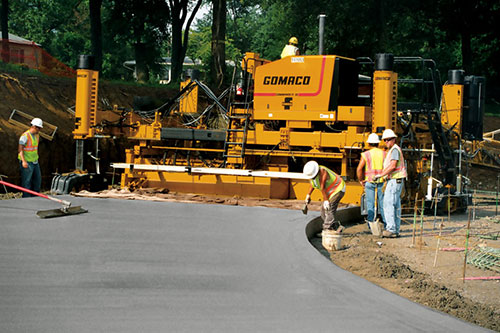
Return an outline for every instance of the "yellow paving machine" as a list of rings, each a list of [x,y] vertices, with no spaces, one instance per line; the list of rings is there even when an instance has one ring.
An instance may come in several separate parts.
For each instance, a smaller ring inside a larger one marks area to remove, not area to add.
[[[482,124],[485,86],[483,77],[467,76],[460,69],[448,72],[448,80],[443,86],[434,61],[418,57],[395,57],[391,54],[377,54],[374,61],[368,58],[353,59],[335,55],[315,55],[293,56],[274,61],[261,59],[258,53],[246,53],[241,62],[241,69],[228,90],[217,97],[199,78],[196,70],[188,70],[176,97],[150,110],[130,110],[116,107],[105,110],[98,109],[98,72],[92,69],[90,56],[82,56],[77,74],[75,129],[77,169],[83,169],[84,141],[125,136],[134,146],[125,150],[125,161],[111,164],[114,169],[121,171],[121,186],[133,188],[144,187],[166,188],[171,191],[221,195],[287,199],[303,199],[309,186],[301,171],[307,160],[315,160],[342,175],[348,184],[343,203],[360,204],[363,190],[356,179],[356,169],[368,135],[373,132],[381,135],[384,129],[393,129],[398,135],[398,143],[403,149],[409,174],[403,195],[410,201],[418,191],[431,202],[433,197],[447,195],[449,187],[453,198],[453,209],[463,209],[468,201],[465,161],[472,158],[472,145],[482,141]],[[53,191],[67,181],[69,176],[61,176],[53,182]],[[202,93],[209,97],[210,103],[200,103]]]

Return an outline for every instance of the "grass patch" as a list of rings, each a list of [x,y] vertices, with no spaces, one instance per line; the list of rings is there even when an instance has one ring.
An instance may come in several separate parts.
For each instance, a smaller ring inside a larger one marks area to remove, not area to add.
[[[33,69],[30,68],[25,65],[23,65],[7,63],[0,61],[0,70],[15,73],[19,73],[32,75],[37,76],[42,76],[44,77],[47,76],[37,70]]]

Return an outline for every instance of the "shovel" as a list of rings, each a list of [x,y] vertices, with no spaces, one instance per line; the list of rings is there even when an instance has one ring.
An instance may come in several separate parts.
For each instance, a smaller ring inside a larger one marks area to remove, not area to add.
[[[307,215],[308,211],[308,204],[306,203],[305,202],[302,208],[302,213],[305,215]]]
[[[57,202],[63,205],[63,207],[58,209],[46,210],[38,211],[37,214],[40,218],[48,218],[80,214],[88,212],[87,210],[83,209],[79,206],[71,207],[71,203],[68,201],[57,199],[53,197],[24,188],[4,181],[0,179],[0,184],[2,184],[37,196]]]
[[[374,221],[367,221],[372,234],[375,236],[380,236],[382,231],[381,224],[379,220],[377,215],[378,213],[378,189],[376,186],[375,190],[375,194],[374,211]]]

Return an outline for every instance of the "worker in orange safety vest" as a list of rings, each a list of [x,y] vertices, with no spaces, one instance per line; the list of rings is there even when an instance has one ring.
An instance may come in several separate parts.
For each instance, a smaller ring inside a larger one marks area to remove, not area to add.
[[[40,131],[43,127],[43,121],[39,118],[34,118],[31,122],[31,127],[25,132],[21,136],[19,140],[18,151],[18,158],[20,167],[21,179],[21,186],[36,192],[40,192],[41,184],[41,170],[38,162],[39,158],[38,152],[39,134]],[[26,192],[23,192],[23,197],[31,197],[32,195]]]
[[[357,169],[357,176],[360,183],[364,188],[365,194],[367,213],[367,221],[372,222],[376,220],[377,216],[375,216],[375,193],[377,193],[377,209],[381,216],[385,227],[385,221],[383,209],[383,190],[384,180],[382,179],[374,180],[374,177],[381,174],[383,170],[383,165],[386,153],[378,147],[380,141],[378,135],[375,133],[371,133],[366,141],[370,149],[362,153]]]
[[[407,176],[406,166],[402,150],[396,143],[397,136],[392,129],[385,129],[382,137],[388,149],[386,157],[384,160],[384,168],[381,174],[373,177],[376,179],[388,176],[387,185],[384,194],[384,216],[386,220],[386,227],[382,234],[382,237],[391,238],[399,237],[401,218],[401,194],[404,184],[404,180]]]
[[[335,214],[339,203],[345,193],[346,186],[342,177],[326,167],[320,165],[315,161],[308,161],[304,167],[303,172],[306,177],[310,179],[311,183],[310,188],[305,200],[307,205],[311,200],[311,194],[314,189],[319,189],[322,193],[324,202],[321,207],[321,217],[323,220],[323,230],[333,230],[340,233],[344,228],[339,221],[335,221]]]

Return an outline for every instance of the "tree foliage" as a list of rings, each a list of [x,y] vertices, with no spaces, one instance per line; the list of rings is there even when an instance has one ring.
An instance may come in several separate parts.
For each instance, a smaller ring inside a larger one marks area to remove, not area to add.
[[[467,74],[487,76],[488,91],[500,90],[500,30],[497,23],[500,19],[500,0],[370,0],[366,1],[340,0],[225,0],[226,8],[225,57],[229,59],[240,58],[245,51],[259,52],[262,57],[273,60],[278,59],[283,47],[291,36],[299,38],[299,47],[302,54],[316,54],[318,50],[318,14],[326,14],[324,52],[354,58],[363,56],[374,57],[376,53],[389,52],[399,56],[419,56],[435,59],[444,76],[448,69],[464,68]],[[106,78],[127,77],[122,62],[134,59],[144,64],[146,72],[155,72],[156,59],[160,56],[172,56],[174,80],[179,77],[185,55],[201,59],[205,65],[210,63],[213,51],[211,33],[212,13],[208,14],[191,29],[195,13],[203,0],[102,0],[102,73]],[[17,0],[10,2],[9,29],[12,33],[37,42],[53,55],[72,66],[76,64],[77,54],[91,52],[90,0]]]

